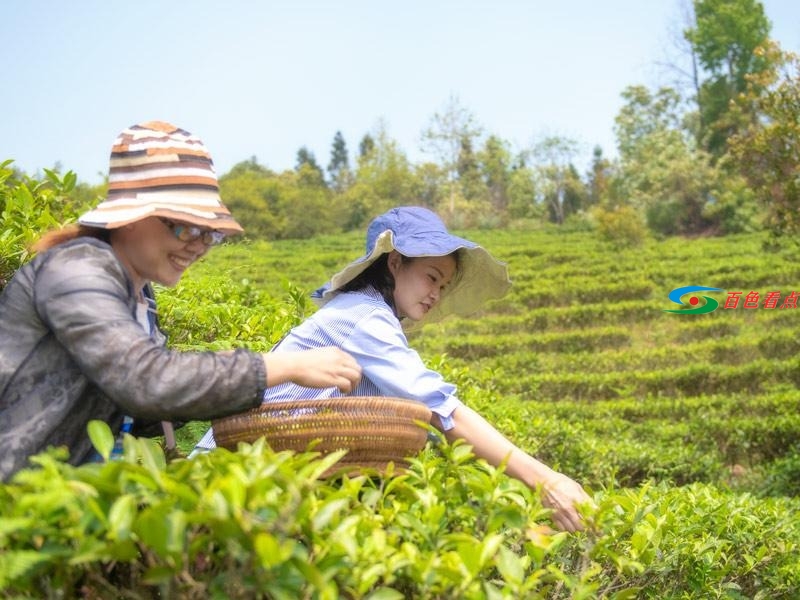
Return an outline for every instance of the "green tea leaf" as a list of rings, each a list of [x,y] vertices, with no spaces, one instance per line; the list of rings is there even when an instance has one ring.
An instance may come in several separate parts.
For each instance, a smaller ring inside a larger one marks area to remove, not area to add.
[[[45,553],[29,550],[19,550],[15,551],[7,551],[0,553],[0,589],[4,589],[8,585],[24,575],[37,566],[50,560],[50,556]]]
[[[105,461],[108,461],[114,446],[114,437],[109,426],[106,422],[98,420],[90,420],[87,426],[88,435],[95,449]]]
[[[402,600],[406,597],[398,591],[391,588],[382,587],[377,589],[365,597],[365,600]]]
[[[109,534],[110,539],[121,540],[125,540],[129,538],[131,531],[131,527],[136,514],[136,501],[132,495],[126,494],[116,499],[109,510],[108,520],[110,529]]]

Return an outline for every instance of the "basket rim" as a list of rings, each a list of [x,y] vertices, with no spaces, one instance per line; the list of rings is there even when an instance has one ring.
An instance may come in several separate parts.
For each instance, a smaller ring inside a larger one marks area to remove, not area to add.
[[[308,410],[308,415],[313,415],[315,411],[323,410],[327,413],[331,412],[361,409],[356,412],[367,412],[371,409],[378,412],[382,409],[391,408],[400,412],[400,417],[407,417],[406,413],[417,413],[421,416],[426,415],[429,420],[431,413],[430,408],[422,402],[417,400],[390,396],[340,396],[342,397],[320,398],[304,400],[285,400],[263,403],[248,410],[212,420],[212,425],[226,423],[238,420],[246,420],[258,415],[272,415],[274,419],[282,416],[275,413],[300,409]],[[294,415],[286,414],[286,418],[297,418],[303,415]]]
[[[230,448],[241,442],[252,442],[263,436],[274,449],[292,448],[299,450],[315,439],[319,441],[318,447],[333,450],[329,446],[357,452],[373,449],[399,460],[409,453],[419,451],[427,438],[427,432],[422,425],[429,422],[433,411],[420,401],[394,397],[368,396],[345,396],[341,397],[269,402],[249,410],[212,421],[212,428],[218,445]]]

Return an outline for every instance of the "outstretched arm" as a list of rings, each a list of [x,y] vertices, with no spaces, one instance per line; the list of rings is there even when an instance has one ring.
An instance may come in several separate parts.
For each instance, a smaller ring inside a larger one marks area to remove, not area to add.
[[[583,522],[575,506],[576,503],[591,503],[591,499],[577,482],[545,465],[516,446],[480,415],[469,407],[461,405],[453,414],[454,427],[444,433],[450,442],[460,438],[472,445],[475,455],[498,467],[507,457],[506,472],[532,488],[541,490],[544,505],[554,510],[553,519],[560,528],[567,531],[583,530]]]

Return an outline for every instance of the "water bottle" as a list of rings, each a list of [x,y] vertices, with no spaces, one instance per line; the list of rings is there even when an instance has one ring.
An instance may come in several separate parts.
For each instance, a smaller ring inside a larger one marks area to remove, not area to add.
[[[114,446],[111,453],[110,460],[118,460],[122,457],[123,451],[123,438],[125,433],[130,433],[134,422],[132,417],[125,415],[123,421],[120,431],[116,438]]]

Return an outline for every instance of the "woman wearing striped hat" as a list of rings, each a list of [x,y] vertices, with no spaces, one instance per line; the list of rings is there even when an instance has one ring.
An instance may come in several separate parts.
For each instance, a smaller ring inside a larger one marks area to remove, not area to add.
[[[111,152],[108,196],[98,207],[81,216],[77,225],[43,235],[35,248],[37,256],[18,271],[0,295],[0,481],[25,466],[28,457],[51,446],[67,446],[73,465],[89,460],[94,454],[85,429],[91,419],[105,420],[114,430],[129,429],[132,416],[134,433],[141,422],[210,419],[242,411],[260,404],[264,388],[289,381],[312,387],[336,387],[347,393],[360,381],[360,368],[350,355],[331,347],[281,355],[246,351],[193,353],[169,351],[158,327],[151,281],[172,287],[188,267],[226,236],[243,232],[222,203],[212,160],[203,143],[191,133],[164,122],[149,122],[126,128],[116,140]]]

